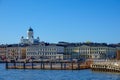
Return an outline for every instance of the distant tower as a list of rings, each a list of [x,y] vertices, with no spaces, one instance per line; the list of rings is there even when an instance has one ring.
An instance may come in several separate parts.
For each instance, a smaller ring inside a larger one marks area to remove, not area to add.
[[[30,27],[27,32],[27,37],[29,41],[29,43],[34,43],[34,36],[33,29]]]
[[[24,43],[24,37],[22,35],[21,39],[21,43]]]
[[[40,38],[38,36],[37,39],[38,43],[40,40]]]

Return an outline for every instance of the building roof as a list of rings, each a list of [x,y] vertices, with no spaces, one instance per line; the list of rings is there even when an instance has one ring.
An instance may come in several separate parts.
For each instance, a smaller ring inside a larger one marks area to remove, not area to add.
[[[27,30],[29,31],[33,31],[33,29],[31,27]]]

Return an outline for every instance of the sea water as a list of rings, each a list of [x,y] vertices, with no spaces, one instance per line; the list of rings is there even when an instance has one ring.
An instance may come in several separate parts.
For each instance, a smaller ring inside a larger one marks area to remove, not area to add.
[[[5,69],[5,64],[0,64],[0,80],[120,80],[120,74],[113,73],[99,72],[94,72],[88,69],[86,70],[41,70],[37,69],[39,70],[33,69],[35,70],[29,69]]]

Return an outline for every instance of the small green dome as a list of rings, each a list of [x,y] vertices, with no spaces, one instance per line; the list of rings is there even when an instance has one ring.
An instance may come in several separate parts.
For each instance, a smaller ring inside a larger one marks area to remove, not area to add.
[[[31,27],[27,30],[29,31],[33,31],[33,29]]]

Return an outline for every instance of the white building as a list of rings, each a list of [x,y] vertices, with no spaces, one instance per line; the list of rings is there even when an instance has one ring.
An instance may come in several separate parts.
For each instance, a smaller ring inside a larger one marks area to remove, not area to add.
[[[95,46],[91,46],[81,45],[83,46],[74,47],[70,47],[70,46],[65,48],[65,54],[67,59],[70,58],[79,58],[77,59],[82,58],[91,59],[89,58],[96,59],[105,59],[109,58],[110,59],[115,57],[116,55],[116,48],[104,46],[97,46],[93,47]]]
[[[64,47],[52,45],[44,46],[46,45],[31,45],[32,46],[28,46],[26,49],[26,58],[28,58],[32,57],[36,59],[47,59],[54,60],[59,59],[63,59]]]
[[[34,33],[32,28],[30,27],[27,32],[27,38],[25,40],[23,36],[21,37],[20,42],[22,44],[32,44],[39,43],[39,37],[36,38],[38,39],[34,39]]]

